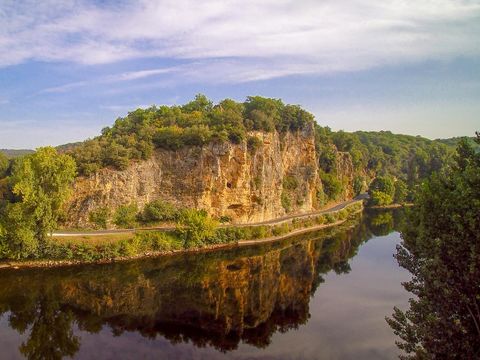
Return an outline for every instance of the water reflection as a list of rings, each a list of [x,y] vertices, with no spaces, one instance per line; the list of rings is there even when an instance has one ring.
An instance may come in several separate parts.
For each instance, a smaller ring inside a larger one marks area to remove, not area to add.
[[[309,320],[309,300],[324,281],[324,275],[333,270],[338,274],[350,272],[349,261],[356,253],[359,246],[374,235],[388,234],[402,221],[399,212],[371,212],[363,214],[363,221],[355,220],[343,227],[292,238],[279,243],[214,252],[145,260],[101,266],[87,266],[58,269],[7,271],[0,272],[0,314],[8,314],[9,327],[26,336],[18,351],[28,359],[46,358],[55,359],[75,355],[81,346],[78,330],[94,334],[108,326],[117,337],[127,331],[132,331],[153,339],[160,335],[174,344],[191,341],[197,347],[211,346],[224,352],[236,349],[241,342],[260,348],[269,346],[273,333],[282,333],[297,328]]]

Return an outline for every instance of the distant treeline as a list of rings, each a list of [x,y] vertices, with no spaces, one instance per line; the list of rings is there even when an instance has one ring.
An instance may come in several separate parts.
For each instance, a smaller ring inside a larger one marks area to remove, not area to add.
[[[2,154],[8,158],[13,158],[22,156],[30,154],[34,152],[34,150],[26,149],[0,149],[0,154]]]

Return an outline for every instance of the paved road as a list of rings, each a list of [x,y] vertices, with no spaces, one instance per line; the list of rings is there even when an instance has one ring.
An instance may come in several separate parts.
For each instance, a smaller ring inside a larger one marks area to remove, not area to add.
[[[365,198],[363,193],[354,199],[340,203],[332,207],[323,210],[307,213],[290,215],[266,221],[261,222],[241,224],[221,225],[223,227],[229,227],[233,226],[238,227],[247,227],[267,225],[275,225],[284,223],[293,219],[303,219],[317,216],[323,214],[330,213],[338,211],[355,202],[361,201]],[[174,230],[175,226],[157,226],[159,227],[154,227],[131,229],[125,229],[103,230],[83,232],[69,232],[65,233],[59,232],[54,232],[51,236],[58,237],[90,236],[96,236],[127,233],[133,233],[137,230],[158,230],[163,231]]]

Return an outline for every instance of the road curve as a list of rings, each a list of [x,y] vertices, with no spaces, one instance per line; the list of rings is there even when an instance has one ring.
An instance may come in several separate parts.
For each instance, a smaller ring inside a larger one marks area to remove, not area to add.
[[[353,203],[362,201],[366,197],[362,194],[351,200],[345,201],[329,208],[313,212],[299,214],[295,214],[282,217],[266,221],[252,223],[221,225],[221,227],[251,227],[267,225],[275,225],[284,223],[294,219],[303,219],[313,217],[324,214],[336,212],[341,210]],[[117,234],[132,233],[138,230],[154,230],[163,231],[174,230],[175,226],[160,226],[154,227],[128,229],[103,230],[84,232],[70,232],[66,233],[58,232],[53,232],[50,236],[57,237],[93,236],[97,236]]]

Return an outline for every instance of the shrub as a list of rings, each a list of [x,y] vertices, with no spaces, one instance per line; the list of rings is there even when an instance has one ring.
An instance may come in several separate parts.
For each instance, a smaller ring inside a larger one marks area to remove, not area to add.
[[[284,189],[289,190],[293,190],[297,189],[298,185],[298,180],[293,176],[288,175],[290,176],[285,176],[282,183]]]
[[[255,153],[257,149],[261,147],[263,144],[262,140],[255,136],[249,136],[247,140],[247,147],[250,152]]]
[[[127,228],[131,228],[135,226],[137,217],[138,209],[137,205],[134,203],[127,205],[123,205],[116,209],[114,216],[114,224],[120,227]]]
[[[180,214],[177,208],[173,205],[169,203],[165,202],[161,200],[155,200],[145,205],[143,211],[139,214],[138,219],[141,223],[149,224],[158,222],[171,221],[178,221]]]
[[[184,243],[184,247],[187,248],[201,247],[209,244],[209,240],[214,238],[216,234],[216,230],[218,226],[218,222],[209,216],[204,210],[187,209],[182,211],[177,227],[177,232],[182,236]]]
[[[110,211],[111,210],[106,207],[102,207],[92,211],[89,214],[89,222],[93,224],[96,228],[106,229],[107,227],[110,216]]]
[[[336,175],[323,172],[320,175],[323,186],[323,190],[328,199],[333,200],[334,200],[338,199],[341,194],[343,189],[341,181],[336,177]]]
[[[370,200],[369,200],[372,205],[379,206],[384,206],[389,205],[393,203],[393,199],[392,196],[386,193],[381,191],[374,190],[370,192]]]
[[[336,218],[334,214],[332,213],[329,213],[325,214],[325,219],[327,224],[331,224],[335,222],[336,222]]]
[[[282,193],[281,198],[281,202],[282,206],[285,210],[287,213],[291,211],[291,201],[287,193],[283,192]]]
[[[232,219],[231,218],[231,217],[223,215],[223,217],[222,215],[219,219],[219,222],[223,224],[228,223],[230,223]]]

